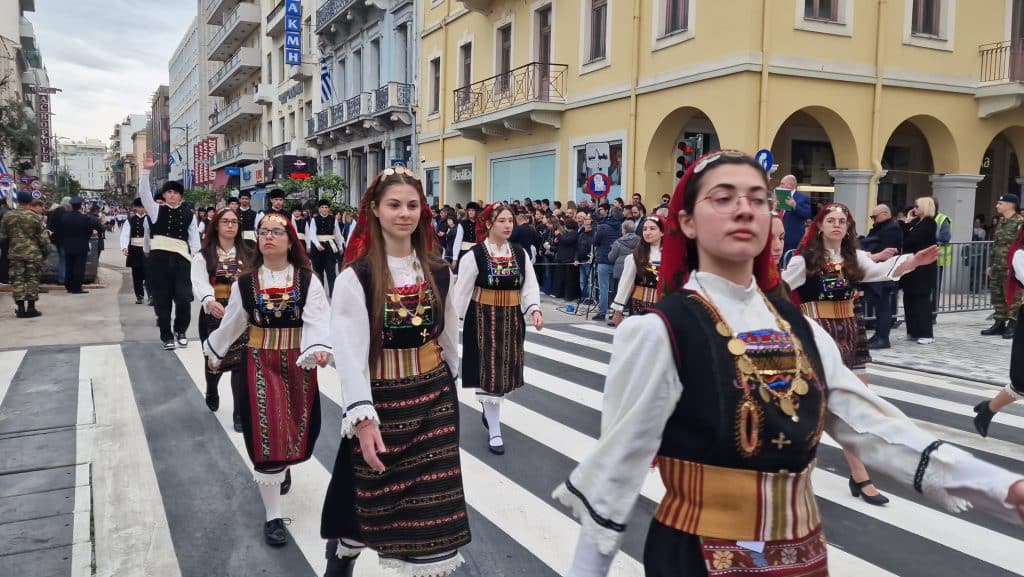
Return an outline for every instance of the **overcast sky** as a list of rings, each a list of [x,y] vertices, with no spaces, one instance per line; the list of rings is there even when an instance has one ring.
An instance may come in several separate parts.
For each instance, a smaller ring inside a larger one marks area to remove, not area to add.
[[[51,85],[64,91],[54,96],[52,102],[54,133],[78,140],[97,138],[108,141],[114,125],[130,113],[143,113],[150,109],[150,98],[160,84],[168,84],[168,63],[196,13],[196,0],[37,0],[35,13],[26,13],[27,17],[34,25],[39,46]]]

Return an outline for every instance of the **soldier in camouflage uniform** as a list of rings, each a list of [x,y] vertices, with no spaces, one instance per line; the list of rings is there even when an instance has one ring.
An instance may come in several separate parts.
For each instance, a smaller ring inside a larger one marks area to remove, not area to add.
[[[1008,276],[1008,250],[1015,241],[1024,223],[1024,219],[1018,214],[1020,203],[1019,197],[1014,194],[1004,194],[996,204],[996,209],[1002,220],[994,234],[990,252],[989,267],[989,289],[994,312],[994,323],[992,327],[981,331],[981,335],[1001,335],[1005,338],[1012,339],[1014,334],[1017,315],[1021,302],[1018,297],[1011,308],[1007,306],[1005,293]]]
[[[43,263],[49,252],[50,240],[43,222],[44,205],[41,201],[33,199],[31,193],[21,191],[18,195],[19,208],[6,214],[0,224],[0,242],[10,240],[10,274],[14,287],[13,292],[17,307],[16,316],[21,319],[42,316],[35,306],[38,295]]]

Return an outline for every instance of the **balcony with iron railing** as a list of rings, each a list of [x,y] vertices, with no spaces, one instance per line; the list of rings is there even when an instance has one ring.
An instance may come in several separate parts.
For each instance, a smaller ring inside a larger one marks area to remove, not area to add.
[[[225,14],[227,13],[240,3],[239,0],[209,0],[206,12],[206,23],[210,25],[220,25]]]
[[[291,141],[274,146],[269,149],[269,153],[272,158],[275,157],[287,154],[291,151]]]
[[[254,73],[259,71],[261,64],[260,53],[256,48],[242,47],[230,58],[224,64],[208,81],[209,95],[225,97],[237,88]]]
[[[240,3],[231,13],[224,17],[221,27],[213,36],[207,47],[209,60],[223,61],[229,58],[238,48],[242,47],[246,40],[260,25],[259,5],[252,3]]]
[[[210,132],[214,134],[229,132],[249,121],[262,115],[262,107],[249,96],[243,96],[217,110],[209,116],[210,126]]]
[[[345,103],[339,103],[331,106],[330,109],[330,122],[331,127],[341,125],[345,120]]]
[[[387,6],[386,0],[324,0],[317,9],[316,27],[315,31],[317,35],[338,31],[347,32],[350,26],[357,22],[372,22],[386,10]]]
[[[306,120],[307,124],[306,138],[309,139],[315,138],[317,133],[316,126],[316,117],[311,117]]]
[[[987,118],[1000,113],[1020,108],[1024,103],[1024,42],[1005,41],[984,44],[979,47],[980,67],[979,77],[980,83],[976,94],[980,118]]]
[[[482,140],[487,136],[505,136],[507,131],[530,132],[536,123],[559,128],[562,114],[565,110],[567,75],[568,65],[534,62],[478,82],[454,90],[455,123],[453,127],[469,139]]]
[[[373,94],[370,92],[362,92],[345,101],[346,115],[345,124],[350,123],[370,115],[372,111],[372,102]]]
[[[246,164],[262,160],[262,152],[263,148],[261,143],[250,141],[244,141],[229,147],[217,153],[211,162],[211,169],[219,169],[225,166],[233,164]]]
[[[413,86],[408,84],[391,81],[376,90],[375,94],[374,113],[384,113],[395,109],[406,110],[410,108],[412,104]]]

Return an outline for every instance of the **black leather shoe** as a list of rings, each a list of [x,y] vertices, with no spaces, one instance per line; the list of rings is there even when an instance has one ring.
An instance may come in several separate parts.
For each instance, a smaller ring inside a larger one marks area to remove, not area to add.
[[[220,400],[219,395],[215,393],[211,394],[207,393],[205,397],[205,401],[207,406],[211,412],[216,412],[219,408]]]
[[[869,479],[862,482],[855,482],[852,477],[849,480],[849,486],[852,496],[859,497],[869,504],[880,506],[888,503],[889,499],[880,493],[876,495],[868,495],[862,491],[863,488],[874,483]]]
[[[264,530],[265,541],[269,545],[277,547],[285,545],[288,540],[288,535],[283,518],[277,518],[265,523]]]
[[[488,447],[490,452],[497,455],[502,455],[506,452],[502,441],[499,445],[493,445],[489,442]],[[489,441],[494,439],[498,439],[504,441],[500,435],[496,435],[489,438]]]
[[[1007,322],[1006,327],[1001,338],[1006,339],[1013,339],[1014,337],[1016,325],[1016,321],[1011,320]]]
[[[238,414],[233,414],[233,424],[235,432],[242,433],[242,417]]]
[[[1006,324],[1005,320],[996,320],[990,328],[986,329],[980,331],[980,334],[986,336],[1001,335],[1005,332]]]
[[[337,557],[338,540],[327,540],[326,555],[327,563],[324,577],[353,577],[353,571],[358,555],[351,557]]]
[[[285,479],[280,486],[280,495],[286,495],[290,490],[292,483],[292,481],[290,473],[290,469],[286,469]]]
[[[887,340],[872,340],[868,342],[868,349],[873,350],[887,349],[891,348],[891,343]]]
[[[141,297],[137,296],[136,299],[135,304],[143,304],[143,297]]]
[[[973,408],[976,415],[973,420],[976,431],[983,437],[987,437],[990,424],[995,415],[995,412],[991,410],[989,402],[987,400],[980,403]]]

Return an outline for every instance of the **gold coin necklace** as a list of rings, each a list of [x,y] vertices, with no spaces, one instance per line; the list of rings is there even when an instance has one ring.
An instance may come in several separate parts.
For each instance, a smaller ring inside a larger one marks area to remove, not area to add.
[[[410,318],[410,324],[415,327],[419,327],[423,324],[424,320],[423,316],[428,307],[423,304],[425,292],[425,285],[424,280],[420,272],[420,267],[418,259],[414,259],[412,263],[412,268],[417,272],[416,281],[419,288],[416,297],[416,305],[413,309],[409,309],[402,301],[402,295],[396,292],[389,295],[392,302],[396,305],[397,309],[396,314],[402,319]]]
[[[694,275],[698,285],[705,296],[702,300],[708,304],[709,311],[718,319],[715,326],[717,334],[729,340],[726,345],[729,352],[733,355],[736,366],[745,383],[756,385],[761,400],[767,404],[772,404],[773,399],[780,410],[794,422],[799,422],[798,410],[800,398],[809,391],[809,385],[805,375],[811,376],[810,364],[799,340],[792,332],[790,324],[782,318],[774,307],[761,291],[757,291],[768,309],[776,319],[779,329],[790,336],[794,348],[796,367],[792,370],[773,370],[768,372],[776,374],[792,374],[791,385],[781,392],[770,386],[765,381],[753,360],[747,354],[747,344],[733,330],[710,301],[710,294],[700,281],[698,276]]]

